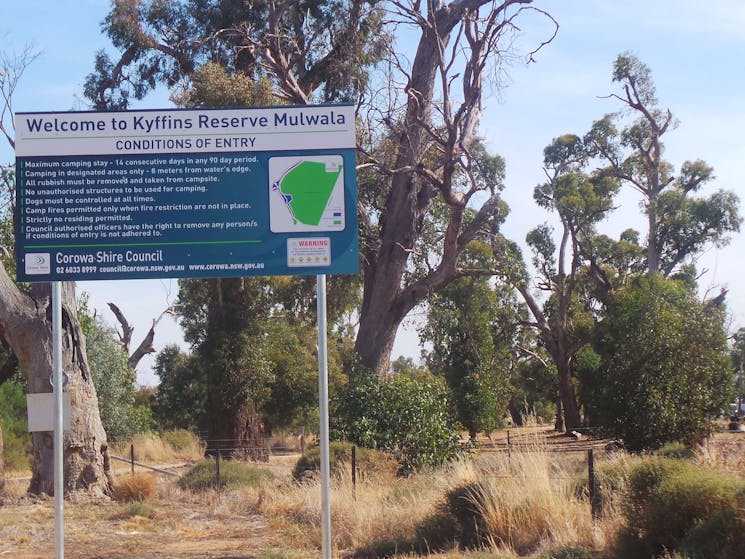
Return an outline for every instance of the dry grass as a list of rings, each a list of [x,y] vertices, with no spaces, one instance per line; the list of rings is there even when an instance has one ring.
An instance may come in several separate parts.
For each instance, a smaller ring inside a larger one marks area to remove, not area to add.
[[[161,434],[150,432],[135,435],[131,441],[111,445],[111,454],[128,459],[130,455],[131,446],[134,445],[135,460],[140,462],[154,464],[169,464],[182,461],[194,462],[203,458],[204,448],[198,437],[186,431],[179,431]]]
[[[604,544],[603,534],[593,525],[589,503],[576,496],[577,481],[576,466],[571,462],[563,464],[559,456],[551,453],[543,446],[538,445],[533,450],[514,453],[508,460],[504,455],[487,465],[478,481],[472,488],[470,496],[474,506],[483,521],[486,539],[496,548],[511,550],[523,555],[545,547],[575,547],[598,548]]]
[[[132,475],[120,476],[116,478],[112,493],[112,497],[117,501],[124,502],[129,502],[136,501],[143,502],[152,499],[156,493],[156,481],[154,476],[149,473],[136,473]]]
[[[485,453],[453,463],[439,470],[400,479],[365,477],[353,487],[348,466],[332,483],[332,532],[334,557],[362,556],[371,557],[391,556],[487,559],[570,557],[590,557],[565,550],[593,549],[596,557],[611,557],[614,536],[621,531],[621,515],[617,513],[616,488],[604,494],[604,514],[593,523],[589,504],[578,487],[587,474],[586,454],[556,452],[544,442],[553,440],[538,433],[533,440],[520,439],[521,451]],[[89,542],[89,533],[99,533],[111,543],[106,555],[112,559],[164,556],[174,559],[192,559],[199,556],[299,559],[318,556],[321,547],[320,510],[320,484],[316,478],[300,484],[293,482],[290,473],[297,457],[281,456],[256,466],[269,468],[274,475],[256,487],[198,491],[181,490],[171,479],[158,478],[155,494],[147,499],[152,517],[121,503],[84,505],[68,503],[69,554],[82,559],[100,557]],[[475,488],[472,501],[479,505],[491,548],[479,551],[450,550],[424,555],[420,532],[432,516],[441,512],[449,491],[467,486]],[[0,553],[20,559],[50,557],[42,543],[52,541],[51,501],[39,505],[23,502],[0,509]],[[619,454],[612,458],[597,454],[596,465],[600,471],[607,467],[625,471],[640,459]],[[724,466],[733,466],[730,454]],[[723,457],[710,453],[707,460]]]

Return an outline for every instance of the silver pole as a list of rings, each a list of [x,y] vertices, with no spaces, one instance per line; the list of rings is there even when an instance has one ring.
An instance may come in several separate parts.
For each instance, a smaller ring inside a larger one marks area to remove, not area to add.
[[[322,498],[322,551],[324,559],[331,559],[331,526],[330,493],[329,430],[328,395],[327,329],[326,294],[326,275],[317,275],[317,320],[318,342],[319,386],[320,443]]]
[[[54,395],[55,393],[54,440],[53,448],[54,456],[54,485],[55,507],[55,543],[57,559],[64,559],[64,491],[63,438],[64,423],[63,418],[63,377],[62,354],[62,307],[61,282],[56,281],[52,283],[52,322]]]

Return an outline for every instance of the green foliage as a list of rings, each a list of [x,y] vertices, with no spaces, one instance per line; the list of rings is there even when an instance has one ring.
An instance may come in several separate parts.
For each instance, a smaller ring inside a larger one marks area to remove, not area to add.
[[[439,465],[466,450],[459,440],[459,428],[451,412],[447,391],[441,383],[434,381],[425,381],[399,376],[380,380],[368,372],[359,372],[352,377],[346,389],[333,400],[335,411],[332,433],[335,438],[348,440],[360,446],[388,451],[396,458],[402,471],[408,472]]]
[[[660,556],[665,550],[669,552],[681,551],[685,557],[733,559],[740,557],[745,549],[745,517],[742,512],[745,502],[745,482],[740,478],[715,471],[687,461],[657,458],[638,465],[631,473],[623,507],[623,512],[628,527],[629,549],[635,549],[638,557]]]
[[[510,351],[519,322],[519,315],[511,288],[501,285],[493,286],[487,277],[465,277],[454,281],[431,297],[425,325],[420,330],[420,338],[431,343],[432,349],[427,356],[427,364],[432,372],[443,377],[450,389],[457,418],[474,438],[478,432],[489,433],[500,426],[512,392],[509,381],[512,358]],[[488,252],[488,247],[481,245],[482,257]],[[472,256],[476,248],[470,248]]]
[[[711,421],[730,400],[733,383],[722,313],[711,307],[700,303],[693,294],[679,283],[654,276],[641,278],[619,293],[604,323],[604,333],[597,349],[602,358],[597,385],[598,391],[590,415],[591,420],[614,436],[623,439],[627,448],[634,450],[658,448],[667,442],[676,441],[692,444],[709,431]]]
[[[28,429],[24,384],[19,375],[0,384],[0,427],[2,427],[3,445],[3,456],[6,469],[23,471],[29,468],[31,457],[31,439]]]
[[[317,340],[317,335],[314,329],[304,324],[291,324],[283,320],[273,320],[266,325],[267,358],[271,369],[270,395],[264,407],[264,415],[269,433],[279,429],[303,426],[317,430],[318,374],[317,359],[315,355]],[[329,391],[340,382],[339,368],[333,364],[333,345],[329,350]]]
[[[15,165],[10,165],[6,166],[0,163],[0,247],[5,248],[8,252],[7,259],[0,251],[0,257],[3,265],[11,278],[15,278],[15,241],[13,221],[13,213],[15,185]]]
[[[132,99],[140,99],[161,83],[173,88],[200,71],[200,67],[218,61],[231,73],[245,75],[246,79],[257,80],[278,66],[265,58],[281,54],[295,87],[301,90],[294,95],[318,96],[317,101],[334,102],[354,99],[367,81],[367,70],[380,56],[389,38],[383,30],[380,10],[376,2],[354,2],[322,1],[307,3],[290,3],[276,8],[263,3],[252,3],[249,10],[240,2],[163,1],[116,0],[104,22],[103,29],[121,55],[121,61],[112,61],[106,51],[98,51],[94,71],[86,78],[84,93],[96,109],[125,109]],[[278,75],[269,75],[276,88],[291,78],[280,71]],[[284,97],[292,97],[291,85],[285,83]],[[240,29],[242,33],[223,33],[225,29]]]
[[[258,106],[276,104],[276,99],[273,98],[271,83],[265,78],[255,81],[249,78],[246,74],[240,73],[232,75],[223,67],[213,62],[208,62],[196,70],[191,76],[190,87],[175,99],[177,104],[184,107],[191,107],[202,106],[206,107],[225,106]]]
[[[179,486],[183,489],[189,489],[195,491],[201,491],[209,489],[220,489],[242,487],[258,487],[264,482],[271,479],[272,475],[268,470],[251,466],[241,462],[230,460],[220,460],[220,479],[218,485],[217,478],[217,461],[212,459],[206,459],[193,466],[179,481]]]
[[[659,272],[666,278],[695,263],[695,257],[708,246],[722,246],[728,242],[728,234],[739,231],[741,220],[738,209],[739,201],[734,193],[719,190],[709,197],[692,197],[702,185],[713,179],[713,169],[701,160],[683,162],[676,179],[672,164],[663,159],[664,148],[663,137],[678,125],[670,111],[659,107],[650,68],[629,52],[617,56],[613,70],[613,81],[620,84],[621,92],[613,96],[629,110],[609,115],[594,123],[592,129],[585,138],[585,143],[609,164],[606,173],[630,185],[644,196],[644,207],[649,219],[646,266],[653,272]],[[632,121],[622,121],[630,114]]]
[[[86,299],[84,295],[80,302],[81,326],[86,336],[88,360],[97,394],[101,420],[110,441],[126,440],[136,433],[146,431],[154,425],[149,407],[135,405],[136,380],[135,371],[128,366],[127,356],[117,338],[115,330],[98,318],[92,319],[87,313]]]
[[[155,395],[154,410],[154,415],[160,429],[203,430],[206,426],[205,410],[202,404],[206,395],[205,380],[194,359],[182,352],[177,345],[168,345],[156,356],[154,371],[160,381]]]
[[[391,473],[395,473],[395,464],[388,454],[376,450],[360,447],[356,447],[357,472],[362,476],[384,476]],[[351,467],[352,461],[352,444],[338,441],[334,441],[329,444],[329,459],[331,474],[336,475],[340,474],[344,467]],[[293,478],[297,481],[302,481],[311,473],[320,472],[320,448],[316,447],[305,452],[298,460],[293,469]]]
[[[184,429],[176,429],[174,430],[167,430],[159,433],[161,438],[176,451],[191,449],[195,447],[195,444],[198,444],[198,439],[195,434],[188,430]]]

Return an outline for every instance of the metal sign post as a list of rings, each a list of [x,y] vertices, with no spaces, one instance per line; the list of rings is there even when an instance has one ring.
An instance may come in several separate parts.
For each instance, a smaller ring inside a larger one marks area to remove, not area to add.
[[[318,342],[319,388],[320,441],[322,516],[321,520],[322,534],[322,550],[324,559],[331,559],[331,525],[330,502],[330,476],[329,443],[328,381],[327,342],[326,305],[326,275],[317,275],[317,320]]]
[[[64,473],[63,454],[64,432],[63,411],[63,377],[62,354],[62,309],[61,282],[54,281],[52,285],[52,327],[53,349],[53,389],[55,397],[54,436],[53,450],[54,454],[54,486],[55,508],[55,546],[57,559],[64,559]]]

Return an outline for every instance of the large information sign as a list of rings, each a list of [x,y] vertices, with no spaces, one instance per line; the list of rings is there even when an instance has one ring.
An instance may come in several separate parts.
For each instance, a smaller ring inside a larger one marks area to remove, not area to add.
[[[352,274],[358,272],[354,111],[351,105],[110,112],[23,113],[16,114],[16,234],[17,276],[20,281],[54,281],[140,278],[318,274]]]

